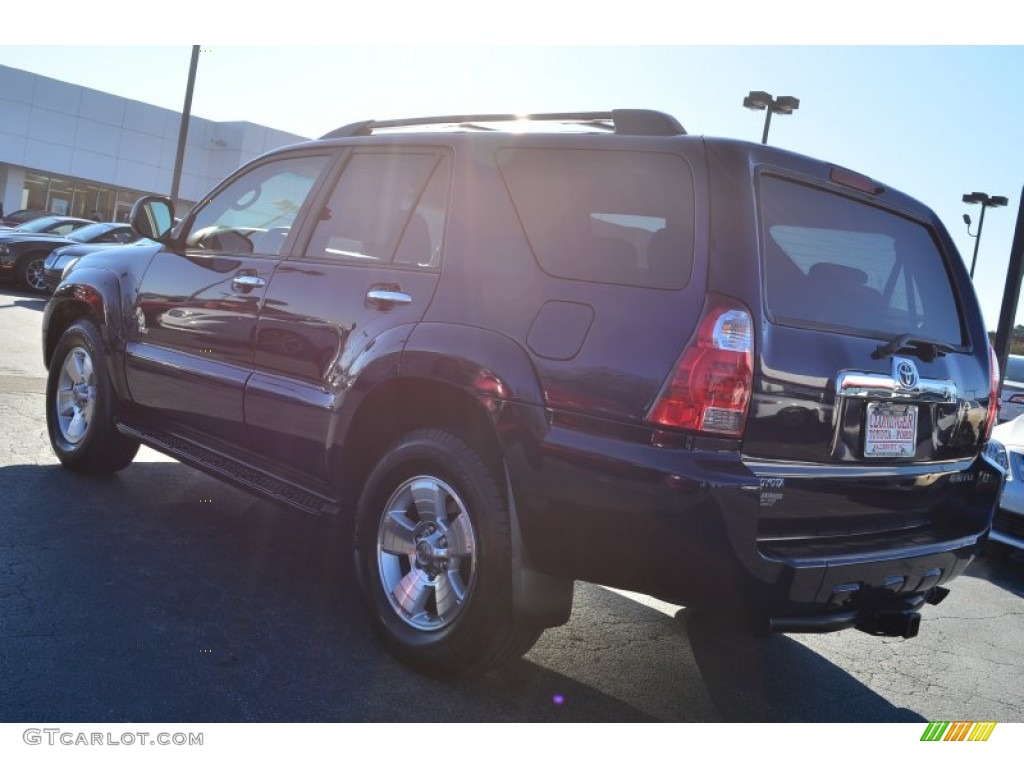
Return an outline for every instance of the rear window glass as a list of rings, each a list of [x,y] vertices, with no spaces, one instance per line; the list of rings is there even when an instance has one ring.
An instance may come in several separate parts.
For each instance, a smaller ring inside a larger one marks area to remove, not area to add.
[[[533,149],[507,149],[499,153],[499,165],[538,263],[549,274],[570,279],[677,290],[688,284],[693,260],[693,182],[688,164],[676,155],[652,152]]]
[[[761,183],[768,307],[777,323],[822,326],[887,338],[910,332],[924,339],[956,345],[964,343],[960,316],[944,260],[927,228],[911,220],[849,198],[766,175]]]

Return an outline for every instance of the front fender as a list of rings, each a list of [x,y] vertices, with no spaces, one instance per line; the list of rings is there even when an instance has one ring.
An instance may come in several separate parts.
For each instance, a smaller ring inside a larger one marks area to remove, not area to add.
[[[42,326],[44,365],[48,368],[57,344],[67,327],[80,319],[87,318],[97,326],[104,344],[104,351],[112,382],[119,397],[127,400],[128,391],[124,374],[123,353],[125,345],[124,329],[125,307],[130,311],[131,303],[123,297],[119,277],[108,269],[93,267],[82,267],[75,270],[72,278],[60,284],[45,308]]]

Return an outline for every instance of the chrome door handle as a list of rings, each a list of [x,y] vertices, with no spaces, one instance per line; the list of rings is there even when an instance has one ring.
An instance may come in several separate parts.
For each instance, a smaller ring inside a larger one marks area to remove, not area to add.
[[[366,303],[380,309],[388,309],[394,306],[401,305],[406,305],[412,303],[412,296],[399,290],[392,290],[376,288],[371,288],[366,295]]]
[[[266,286],[266,280],[256,275],[246,274],[238,274],[232,280],[232,285],[242,289],[249,290],[255,288],[261,288]]]

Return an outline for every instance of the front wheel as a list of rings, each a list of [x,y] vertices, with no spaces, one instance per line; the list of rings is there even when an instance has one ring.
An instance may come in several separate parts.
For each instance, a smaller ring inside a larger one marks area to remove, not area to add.
[[[60,338],[49,366],[46,400],[46,417],[51,446],[63,465],[77,471],[99,474],[115,472],[131,464],[140,444],[117,431],[115,420],[115,394],[106,366],[101,337],[95,325],[89,321],[82,320],[70,326]]]
[[[505,496],[495,474],[478,452],[460,439],[442,430],[421,430],[405,436],[387,451],[366,482],[357,510],[356,567],[364,598],[375,628],[395,656],[418,671],[436,676],[477,674],[523,655],[536,641],[543,629],[516,617],[512,599],[512,557],[509,513]]]

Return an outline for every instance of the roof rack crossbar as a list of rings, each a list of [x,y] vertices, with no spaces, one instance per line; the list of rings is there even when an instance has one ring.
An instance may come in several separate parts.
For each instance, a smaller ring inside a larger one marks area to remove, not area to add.
[[[445,124],[475,127],[477,123],[523,121],[545,121],[582,122],[591,127],[601,128],[621,134],[634,135],[683,135],[687,132],[675,118],[664,112],[642,109],[617,109],[603,112],[575,112],[543,113],[528,115],[504,114],[474,114],[452,115],[386,120],[365,120],[345,125],[326,134],[320,138],[325,139],[370,135],[377,129]]]

